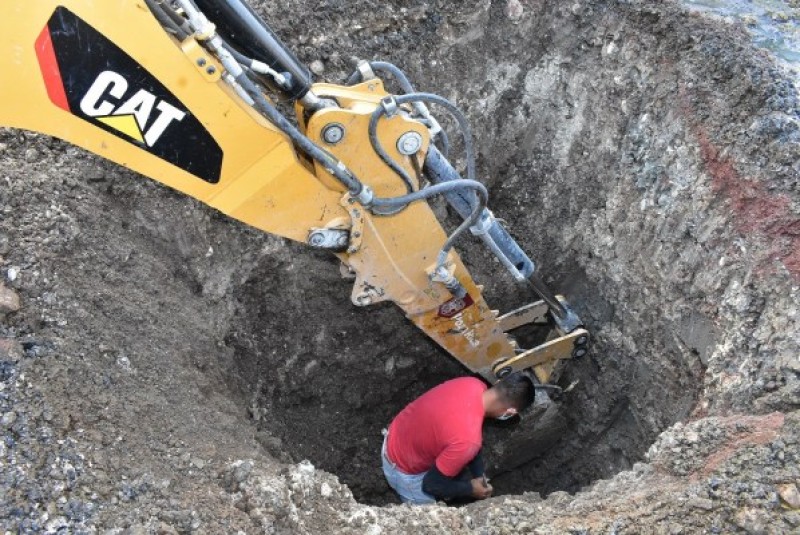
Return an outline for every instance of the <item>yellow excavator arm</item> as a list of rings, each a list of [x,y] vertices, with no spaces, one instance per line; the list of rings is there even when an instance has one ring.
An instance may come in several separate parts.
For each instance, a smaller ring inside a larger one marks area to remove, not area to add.
[[[0,20],[0,65],[6,81],[0,85],[0,125],[37,131],[58,137],[174,188],[258,229],[332,251],[355,279],[351,302],[361,307],[389,300],[401,307],[409,319],[468,368],[493,382],[511,371],[532,368],[538,382],[547,383],[557,361],[585,354],[589,335],[563,298],[552,295],[537,277],[533,263],[485,207],[486,191],[473,177],[474,164],[468,163],[468,179],[462,179],[444,156],[445,135],[425,104],[439,104],[456,114],[470,149],[468,126],[450,103],[437,96],[416,92],[394,65],[363,63],[348,85],[311,84],[308,72],[242,0],[36,0],[6,0]],[[452,245],[467,228],[483,240],[520,283],[531,284],[543,299],[502,316],[490,308]],[[546,320],[554,328],[547,342],[528,351],[518,348],[508,332],[523,325]],[[465,219],[456,236],[448,237],[426,200],[442,194]],[[406,93],[392,96],[374,72],[384,70],[399,78]],[[295,101],[296,124],[282,116],[268,94]]]

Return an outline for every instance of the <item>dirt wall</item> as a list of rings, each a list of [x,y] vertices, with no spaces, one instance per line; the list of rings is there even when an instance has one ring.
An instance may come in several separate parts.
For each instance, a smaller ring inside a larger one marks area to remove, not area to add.
[[[427,388],[464,371],[388,307],[355,309],[333,259],[243,227],[184,197],[55,140],[11,130],[0,133],[0,252],[5,279],[0,330],[0,407],[3,428],[0,521],[7,530],[133,533],[216,532],[598,532],[790,532],[798,527],[798,269],[798,109],[796,89],[765,52],[754,49],[742,30],[661,2],[408,2],[318,2],[253,3],[298,53],[329,81],[345,79],[354,57],[388,59],[406,68],[420,88],[443,94],[467,109],[479,139],[481,176],[491,190],[493,209],[538,262],[549,283],[575,303],[595,338],[592,354],[564,369],[559,384],[577,384],[545,427],[487,428],[488,460],[501,498],[457,509],[374,505],[393,501],[376,462],[381,428],[397,410]],[[488,256],[473,244],[462,251],[495,305],[509,308],[523,298]],[[523,445],[537,445],[534,455],[518,455]]]

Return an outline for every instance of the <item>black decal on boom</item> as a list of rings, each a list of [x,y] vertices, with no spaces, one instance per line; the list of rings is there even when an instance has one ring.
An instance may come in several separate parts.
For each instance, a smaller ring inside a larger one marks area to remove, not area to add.
[[[217,183],[220,178],[223,155],[221,148],[208,131],[174,95],[141,65],[95,29],[64,7],[58,7],[47,24],[70,111],[77,116],[210,183]]]

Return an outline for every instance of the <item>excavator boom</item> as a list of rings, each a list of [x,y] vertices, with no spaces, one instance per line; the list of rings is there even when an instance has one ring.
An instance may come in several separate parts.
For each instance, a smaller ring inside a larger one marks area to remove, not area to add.
[[[556,362],[586,353],[588,334],[568,304],[541,284],[533,263],[486,207],[486,189],[474,179],[474,166],[468,153],[467,179],[463,179],[446,158],[446,139],[426,104],[442,105],[463,120],[442,97],[416,92],[394,65],[364,63],[348,85],[311,84],[311,76],[243,0],[37,0],[6,0],[0,22],[0,65],[7,79],[0,87],[0,125],[37,131],[58,137],[185,193],[257,229],[332,251],[355,279],[351,301],[359,307],[392,300],[410,320],[467,367],[492,382],[514,370],[533,368],[537,382],[548,382]],[[491,309],[452,245],[468,229],[481,238],[519,283],[530,285],[543,299],[503,316]],[[554,329],[547,343],[526,351],[518,347],[508,332],[526,323],[548,321]],[[426,200],[442,194],[466,222],[449,238]],[[405,93],[392,96],[374,72],[383,69],[399,77]],[[296,123],[283,117],[268,95],[296,102]],[[467,149],[472,147],[467,125],[461,124]]]

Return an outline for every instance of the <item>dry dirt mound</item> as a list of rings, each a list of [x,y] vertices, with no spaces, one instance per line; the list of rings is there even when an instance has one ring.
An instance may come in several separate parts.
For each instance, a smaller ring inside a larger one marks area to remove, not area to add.
[[[742,30],[668,4],[638,1],[524,1],[252,2],[299,54],[329,81],[344,81],[356,58],[388,59],[406,68],[419,87],[449,96],[468,111],[479,140],[481,174],[492,195],[492,208],[538,262],[550,285],[576,304],[595,340],[592,355],[568,365],[558,382],[578,385],[536,424],[486,428],[488,460],[499,498],[459,508],[396,506],[379,469],[380,430],[402,406],[429,387],[465,371],[406,322],[395,307],[355,309],[333,258],[250,230],[185,197],[53,139],[17,131],[0,131],[0,253],[5,285],[0,292],[0,527],[12,532],[135,533],[406,533],[410,532],[551,533],[788,533],[800,529],[800,361],[800,141],[797,90],[766,52],[754,49]],[[462,251],[495,307],[508,309],[524,300],[485,252],[473,243]]]

